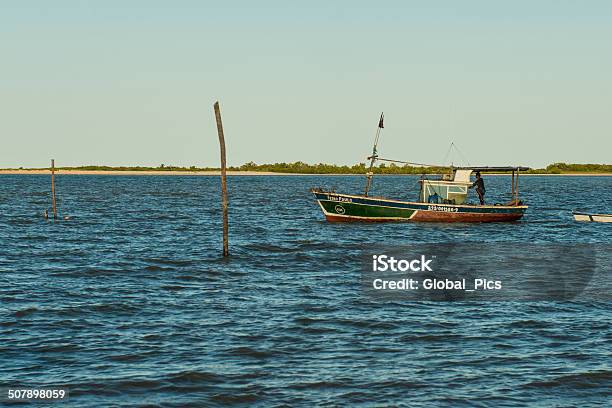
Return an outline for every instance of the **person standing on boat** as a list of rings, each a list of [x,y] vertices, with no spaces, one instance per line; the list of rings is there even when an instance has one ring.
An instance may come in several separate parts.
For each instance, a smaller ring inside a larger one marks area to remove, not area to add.
[[[472,185],[470,188],[475,187],[476,187],[476,191],[478,195],[480,202],[481,206],[485,204],[484,197],[485,193],[485,189],[484,180],[483,180],[479,171],[475,172],[476,180]]]

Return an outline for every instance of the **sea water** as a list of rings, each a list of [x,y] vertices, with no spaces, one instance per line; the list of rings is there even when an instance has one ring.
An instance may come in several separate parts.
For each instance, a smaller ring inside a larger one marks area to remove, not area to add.
[[[599,406],[609,402],[612,374],[610,348],[612,337],[610,300],[512,302],[416,301],[400,298],[382,301],[365,295],[360,282],[363,249],[376,245],[394,246],[424,243],[493,243],[527,249],[534,244],[612,244],[612,225],[574,222],[571,209],[612,212],[612,177],[527,176],[520,179],[521,197],[530,207],[521,222],[497,224],[327,224],[308,189],[323,186],[349,193],[360,193],[366,180],[359,176],[230,176],[230,258],[221,257],[221,223],[219,178],[210,176],[73,176],[57,175],[59,215],[70,220],[45,221],[41,213],[50,206],[50,176],[0,175],[0,382],[3,387],[67,387],[70,396],[61,406],[90,407],[117,405],[203,406],[300,406],[393,405],[416,406]],[[418,195],[418,176],[389,176],[374,178],[373,194],[414,201]],[[510,177],[485,175],[488,202],[509,201]],[[482,253],[482,262],[493,262]]]

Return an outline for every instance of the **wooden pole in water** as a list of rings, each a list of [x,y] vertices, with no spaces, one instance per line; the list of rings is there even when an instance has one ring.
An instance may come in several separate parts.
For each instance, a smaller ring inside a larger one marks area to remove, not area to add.
[[[54,163],[54,159],[51,159],[51,185],[52,199],[52,203],[53,219],[56,220],[57,218],[56,196],[55,187],[54,173],[55,173]]]
[[[515,187],[516,195],[516,199],[515,204],[518,205],[519,201],[519,181],[520,169],[517,169],[516,182],[516,189]]]
[[[214,109],[220,146],[221,162],[221,179],[222,201],[223,223],[223,257],[229,256],[228,243],[228,199],[226,177],[226,152],[223,128],[220,111],[219,102],[217,101],[214,105]]]
[[[515,202],[516,202],[515,191],[515,172],[516,171],[512,170],[512,201]]]

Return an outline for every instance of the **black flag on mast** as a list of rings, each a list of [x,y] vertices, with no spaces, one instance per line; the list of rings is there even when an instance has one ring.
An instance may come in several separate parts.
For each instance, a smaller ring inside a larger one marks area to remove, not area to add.
[[[383,127],[384,129],[384,123],[383,125],[384,117],[384,113],[381,113],[381,114],[379,122],[378,127],[382,129]]]

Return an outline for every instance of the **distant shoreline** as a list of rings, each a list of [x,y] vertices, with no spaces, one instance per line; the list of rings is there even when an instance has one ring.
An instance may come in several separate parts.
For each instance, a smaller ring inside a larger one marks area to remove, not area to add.
[[[308,175],[349,175],[364,176],[369,170],[365,163],[358,163],[352,166],[320,163],[311,164],[299,161],[291,163],[285,163],[257,164],[251,161],[240,166],[229,166],[227,174],[233,176]],[[97,165],[75,166],[60,166],[56,167],[57,174],[72,175],[169,175],[212,176],[220,174],[220,169],[213,167],[184,167],[161,164],[157,167],[135,166],[109,166]],[[599,164],[555,163],[542,168],[525,169],[521,170],[521,175],[545,175],[608,176],[612,175],[612,164]],[[394,162],[389,165],[383,163],[373,169],[376,176],[385,175],[433,175],[446,174],[453,169],[447,166],[414,166],[406,164],[398,167]],[[49,174],[50,167],[28,168],[18,168],[0,168],[0,174]],[[503,174],[511,174],[509,169],[518,167],[502,166],[505,171],[482,171],[486,175]]]
[[[129,176],[220,176],[220,170],[192,171],[187,171],[171,170],[167,171],[161,170],[157,171],[147,170],[138,171],[134,170],[65,170],[60,169],[56,170],[56,175],[106,175]],[[363,173],[291,173],[256,171],[245,171],[227,170],[227,176],[364,176]],[[521,176],[612,176],[612,173],[591,173],[570,172],[566,173],[521,173]],[[0,171],[0,175],[50,175],[50,170],[46,169],[35,169],[31,170],[19,169],[6,169]],[[414,176],[419,174],[375,174],[375,176]],[[506,173],[485,173],[484,176],[509,176],[512,174]]]

